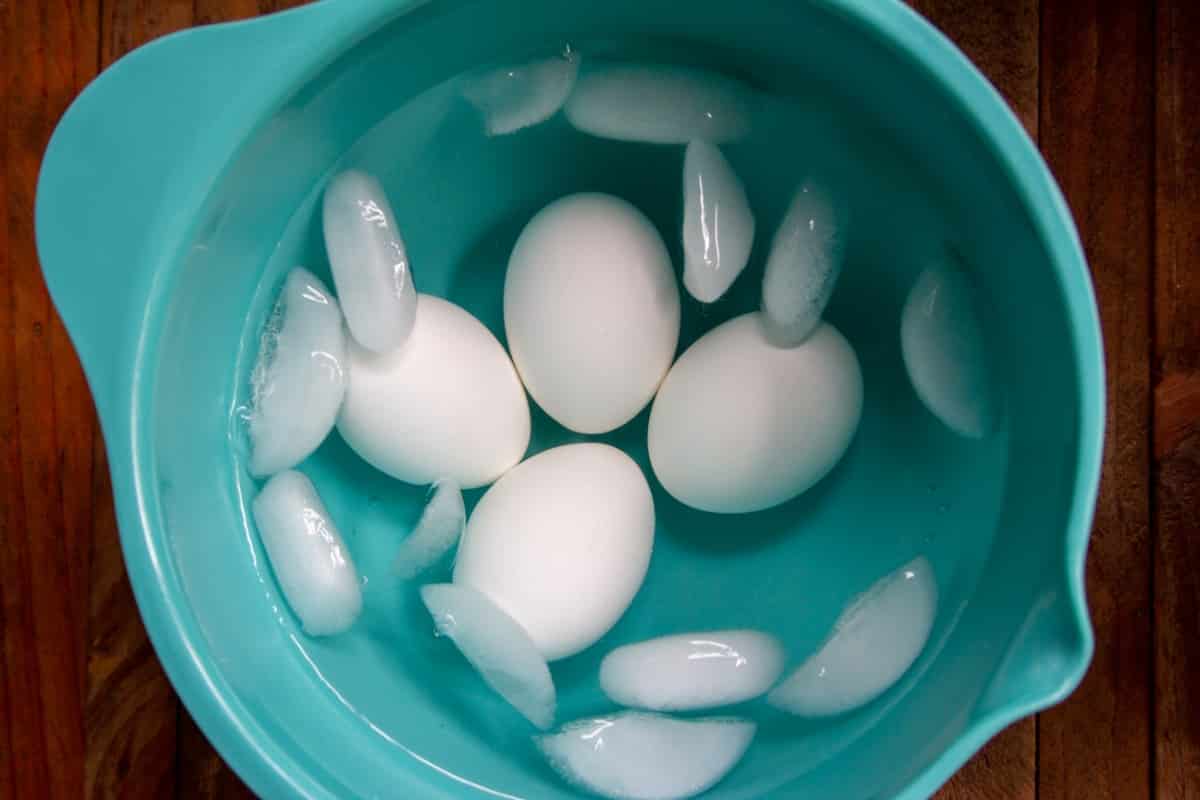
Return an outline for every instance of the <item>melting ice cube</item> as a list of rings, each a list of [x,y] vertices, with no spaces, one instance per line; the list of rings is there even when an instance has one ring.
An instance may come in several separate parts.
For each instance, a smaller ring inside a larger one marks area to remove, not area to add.
[[[604,657],[600,670],[600,683],[605,694],[616,704],[663,711],[702,709],[747,701],[765,693],[778,679],[784,667],[783,648],[773,636],[753,630],[725,630],[665,636],[617,648]]]
[[[394,562],[394,570],[398,577],[407,580],[412,579],[436,563],[458,543],[467,521],[461,489],[453,480],[442,480],[433,486],[432,495],[414,529],[401,544]]]
[[[755,219],[749,206],[743,184],[719,149],[708,142],[697,140],[687,146],[684,163],[684,215],[682,235],[685,259],[683,283],[691,295],[702,302],[712,303],[722,296],[745,267],[750,255],[755,229]]]
[[[466,79],[463,86],[463,96],[481,113],[488,135],[492,136],[508,134],[540,123],[550,118],[562,107],[574,86],[579,66],[579,55],[568,50],[562,56],[536,61],[519,66],[502,67]]]
[[[341,536],[309,479],[297,471],[284,471],[271,478],[253,501],[253,515],[272,568],[288,604],[300,620],[305,632],[316,637],[343,632],[351,626],[361,610],[362,600],[359,577]]]
[[[537,744],[550,764],[569,782],[601,796],[626,800],[669,800],[692,797],[714,786],[738,763],[755,735],[756,727],[753,722],[730,718],[687,720],[640,712],[623,712],[611,716],[572,722],[553,734],[538,737]]]
[[[752,101],[749,88],[732,78],[704,70],[673,66],[607,64],[583,71],[564,109],[567,119],[578,130],[596,136],[620,140],[667,144],[686,144],[696,138],[720,144],[742,137],[749,131]]]
[[[915,391],[926,407],[950,429],[963,436],[977,439],[986,436],[993,426],[995,415],[994,400],[988,372],[985,347],[972,288],[961,271],[949,265],[927,269],[920,274],[909,294],[901,317],[901,343],[904,362]]]
[[[307,270],[298,267],[288,275],[279,300],[267,324],[252,375],[252,409],[248,427],[251,444],[250,471],[255,477],[264,477],[296,466],[318,447],[335,424],[346,389],[346,346],[338,304],[323,284]]]
[[[406,250],[389,203],[381,185],[372,175],[356,170],[348,170],[335,176],[326,189],[323,200],[323,226],[326,248],[335,284],[351,335],[364,348],[377,353],[391,352],[401,346],[412,330],[416,313],[416,296]]]
[[[556,692],[547,664],[524,628],[479,592],[469,587],[453,584],[430,584],[421,588],[422,599],[433,618],[438,633],[451,639],[466,658],[479,672],[486,683],[538,728],[547,729],[553,724],[556,705]]]
[[[832,295],[841,270],[844,253],[846,214],[820,185],[810,181],[800,186],[774,236],[764,273],[762,306],[769,336],[776,345],[787,347],[799,345],[815,330]]]
[[[878,581],[844,610],[835,624],[831,635],[818,651],[786,678],[767,698],[771,705],[800,716],[819,717],[841,714],[863,705],[878,697],[902,677],[923,650],[932,629],[937,607],[938,593],[932,566],[921,556]]]

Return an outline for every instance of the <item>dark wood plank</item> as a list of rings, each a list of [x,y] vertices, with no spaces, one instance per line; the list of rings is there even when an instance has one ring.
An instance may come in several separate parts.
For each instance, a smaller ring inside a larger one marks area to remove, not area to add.
[[[1157,797],[1175,800],[1200,800],[1200,596],[1200,290],[1200,53],[1195,45],[1200,35],[1200,6],[1193,0],[1162,0],[1158,5],[1157,57],[1155,333],[1156,378],[1154,413],[1155,466],[1154,501],[1157,543],[1155,563],[1155,781]]]
[[[1000,0],[986,4],[972,0],[911,0],[912,6],[948,35],[998,88],[1033,137],[1038,136],[1038,115],[1039,9],[1038,0]],[[943,800],[1032,800],[1036,793],[1036,723],[1032,718],[1017,723],[999,735],[957,773],[938,795]]]
[[[0,511],[0,590],[3,598],[0,629],[0,795],[16,797],[78,797],[82,787],[87,575],[91,533],[90,496],[94,415],[81,370],[45,290],[35,253],[32,210],[41,155],[54,125],[71,100],[97,71],[97,0],[0,4],[0,58],[4,71],[0,172],[0,295],[0,433],[4,446]]]
[[[935,796],[940,800],[1033,800],[1036,796],[1036,769],[1037,743],[1035,719],[1029,718],[1010,726],[991,741],[955,775]]]
[[[1071,798],[1134,800],[1151,797],[1151,569],[1152,537],[1149,500],[1150,448],[1150,296],[1153,158],[1153,11],[1151,4],[1102,0],[1042,0],[1041,146],[1071,205],[1084,241],[1096,286],[1107,351],[1108,429],[1100,499],[1088,560],[1088,599],[1096,631],[1096,655],[1081,688],[1063,705],[1042,715],[1039,730],[1039,797],[1048,800]]]
[[[305,4],[308,0],[195,0],[194,10],[197,24],[205,24],[232,21],[283,10]]]
[[[219,757],[194,722],[181,707],[178,728],[178,753],[176,795],[181,800],[248,800],[254,796],[238,777]]]

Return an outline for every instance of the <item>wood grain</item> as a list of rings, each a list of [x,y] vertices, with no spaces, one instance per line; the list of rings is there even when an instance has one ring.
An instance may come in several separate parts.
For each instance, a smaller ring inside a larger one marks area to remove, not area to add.
[[[992,3],[980,3],[969,0],[913,0],[911,4],[959,46],[997,87],[1035,140],[1038,135],[1039,0],[998,0]],[[1032,718],[1018,722],[1000,734],[958,772],[937,795],[943,800],[1032,800],[1036,795],[1036,767],[1037,743],[1036,722]]]
[[[1042,715],[1039,730],[1039,797],[1045,799],[1134,800],[1151,797],[1151,592],[1150,455],[1150,297],[1153,155],[1153,8],[1151,4],[1102,0],[1042,0],[1040,142],[1072,208],[1086,248],[1096,288],[1107,351],[1108,429],[1100,497],[1087,566],[1088,598],[1096,632],[1096,657],[1081,687],[1065,704]]]
[[[1200,52],[1195,44],[1200,37],[1200,6],[1193,0],[1161,0],[1157,17],[1156,98],[1155,287],[1154,505],[1157,541],[1154,578],[1155,626],[1155,778],[1158,797],[1174,800],[1200,800],[1200,587]]]
[[[97,70],[97,3],[93,0],[47,3],[0,2],[0,57],[4,66],[0,171],[0,364],[0,430],[5,452],[0,481],[0,595],[0,649],[0,795],[15,797],[78,797],[83,781],[86,614],[94,415],[81,370],[40,278],[34,243],[32,212],[40,158],[56,120]]]
[[[983,800],[1019,798],[1200,800],[1200,626],[1200,178],[1200,3],[1188,0],[912,0],[989,75],[1042,148],[1076,215],[1094,274],[1108,350],[1109,428],[1101,497],[1088,568],[1089,599],[1097,634],[1097,656],[1083,686],[1065,705],[1001,733],[944,788],[941,797]],[[0,797],[244,798],[251,795],[210,746],[168,687],[138,618],[120,556],[104,454],[81,372],[40,280],[33,243],[32,206],[40,156],[56,119],[97,70],[147,40],[188,25],[239,19],[299,4],[299,0],[0,0],[0,62],[4,70],[0,148],[0,640]]]

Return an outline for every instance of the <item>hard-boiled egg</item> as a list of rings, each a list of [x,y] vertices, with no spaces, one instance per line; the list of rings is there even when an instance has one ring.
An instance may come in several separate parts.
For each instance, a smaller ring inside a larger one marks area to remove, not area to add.
[[[733,318],[702,337],[679,358],[664,381],[651,412],[648,435],[649,456],[656,476],[675,499],[703,511],[741,513],[766,509],[797,496],[825,476],[844,454],[858,425],[862,408],[862,376],[853,348],[833,326],[822,322],[804,342],[792,348],[775,346],[767,339],[761,312]]]
[[[553,448],[530,458],[507,473],[483,496],[472,513],[458,551],[453,581],[480,591],[525,628],[547,661],[578,653],[604,635],[624,613],[643,582],[651,555],[655,524],[653,500],[642,470],[623,452],[602,443],[580,443]]]
[[[413,331],[402,346],[391,353],[375,354],[358,345],[350,346],[350,377],[337,428],[348,444],[364,459],[381,470],[405,482],[423,485],[448,478],[464,489],[490,484],[522,458],[531,436],[528,402],[510,359],[494,336],[473,316],[454,303],[429,295],[419,294]]]
[[[504,317],[508,342],[515,364],[531,395],[548,414],[564,426],[581,433],[603,433],[630,421],[652,398],[676,351],[680,319],[679,295],[667,250],[657,230],[641,212],[622,199],[602,194],[576,194],[555,201],[534,216],[520,236],[511,255],[504,290]]]

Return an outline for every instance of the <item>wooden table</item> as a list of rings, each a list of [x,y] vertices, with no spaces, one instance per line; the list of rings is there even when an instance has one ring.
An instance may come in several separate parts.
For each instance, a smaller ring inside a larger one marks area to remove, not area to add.
[[[941,794],[948,798],[1124,800],[1200,800],[1200,0],[920,0],[915,5],[961,45],[1001,89],[1043,151],[1070,201],[1090,258],[1107,342],[1109,427],[1102,490],[1088,563],[1089,600],[1098,635],[1095,660],[1082,686],[1065,704],[1006,730],[950,782]],[[103,68],[134,46],[178,28],[278,10],[287,0],[0,0],[0,57],[3,61],[3,134],[0,167],[0,434],[0,798],[157,797],[238,797],[249,793],[208,746],[164,678],[135,610],[119,552],[105,458],[87,389],[68,339],[47,297],[34,251],[31,209],[40,157],[54,124],[74,96]]]

